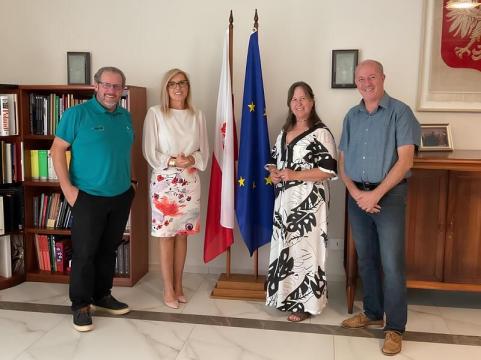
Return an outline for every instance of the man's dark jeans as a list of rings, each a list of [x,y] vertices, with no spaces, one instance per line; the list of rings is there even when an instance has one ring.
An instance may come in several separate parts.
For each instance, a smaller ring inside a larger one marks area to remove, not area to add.
[[[350,195],[348,199],[348,213],[358,258],[358,266],[363,285],[363,294],[364,312],[371,319],[375,320],[382,319],[385,312],[386,316],[385,330],[392,330],[400,332],[404,332],[407,319],[406,283],[405,274],[405,209],[407,190],[407,182],[402,182],[389,191],[379,202],[381,209],[380,213],[370,214],[360,209]]]

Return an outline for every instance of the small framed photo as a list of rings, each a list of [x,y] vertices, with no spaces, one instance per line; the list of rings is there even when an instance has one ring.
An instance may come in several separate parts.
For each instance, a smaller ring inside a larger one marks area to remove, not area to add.
[[[90,84],[90,52],[67,52],[67,58],[68,80],[68,84]]]
[[[448,124],[421,124],[421,144],[419,148],[420,151],[453,151],[453,144],[450,125]]]
[[[331,88],[355,88],[355,69],[358,63],[358,56],[359,50],[355,49],[348,50],[332,50],[332,65]]]

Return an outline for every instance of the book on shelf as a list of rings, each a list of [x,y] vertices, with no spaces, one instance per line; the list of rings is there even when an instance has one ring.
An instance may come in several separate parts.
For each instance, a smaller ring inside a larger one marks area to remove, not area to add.
[[[56,271],[62,273],[67,271],[69,262],[71,259],[72,252],[71,239],[65,238],[55,241],[55,253]]]
[[[18,113],[17,94],[0,94],[0,118],[1,122],[0,127],[0,136],[18,135]]]
[[[0,234],[21,230],[23,229],[23,192],[21,186],[13,186],[15,187],[4,188],[0,188]]]
[[[0,196],[0,235],[2,235],[6,233],[5,224],[5,220],[4,222],[5,217],[4,210],[4,203],[3,198],[4,197]]]
[[[35,253],[36,255],[38,268],[41,270],[44,270],[44,264],[43,259],[41,253],[39,237],[39,235],[35,234],[34,239]]]
[[[39,156],[38,150],[34,149],[32,149],[31,151],[30,149],[30,153],[31,173],[31,178],[34,179],[39,179]]]
[[[23,142],[8,142],[2,140],[0,143],[0,160],[1,164],[0,179],[0,183],[6,184],[23,181],[23,160],[22,156],[23,146]]]
[[[58,180],[58,178],[54,168],[53,161],[50,150],[48,150],[47,155],[47,176],[49,180]]]
[[[8,127],[9,123],[9,115],[8,100],[7,96],[3,95],[0,95],[0,136],[5,136],[9,135],[9,131]]]
[[[18,113],[17,94],[0,94],[0,118],[1,122],[0,127],[0,136],[18,135]]]
[[[45,181],[48,180],[58,180],[58,177],[56,173],[54,168],[50,150],[38,149],[30,149],[31,175],[32,179],[37,179]],[[71,152],[69,149],[65,154],[66,159],[67,163],[67,169],[70,166]]]
[[[38,159],[39,175],[39,179],[42,180],[47,180],[48,178],[48,151],[43,149],[42,150],[38,150]]]
[[[10,234],[11,242],[11,250],[12,272],[15,276],[15,274],[23,274],[25,271],[25,252],[23,234],[15,233]]]
[[[13,181],[13,169],[12,154],[12,150],[13,148],[11,143],[8,143],[2,142],[2,151],[5,155],[2,159],[2,167],[4,170],[3,183],[12,183]]]
[[[129,276],[130,272],[130,243],[128,240],[124,239],[120,244],[117,249],[116,261],[115,266],[115,272],[116,276],[124,277]]]
[[[0,238],[0,276],[7,278],[12,277],[12,265],[11,250],[10,235],[2,235]]]
[[[88,100],[84,99],[75,98],[73,94],[65,94],[59,95],[52,93],[48,95],[31,93],[29,96],[29,115],[30,133],[36,135],[54,135],[55,133],[60,119],[65,110]]]
[[[56,235],[35,234],[34,242],[39,270],[43,271],[58,272],[63,273],[68,271],[68,264],[71,259],[72,249],[70,238]]]
[[[55,192],[50,194],[42,193],[40,195],[32,197],[32,209],[33,219],[32,223],[33,227],[38,228],[67,229],[71,227],[72,215],[70,210],[70,206],[62,194],[58,192]]]

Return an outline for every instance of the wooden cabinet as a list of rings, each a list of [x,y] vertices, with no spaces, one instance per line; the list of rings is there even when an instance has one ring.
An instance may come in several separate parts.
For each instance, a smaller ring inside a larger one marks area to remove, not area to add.
[[[23,182],[24,194],[25,228],[25,265],[27,281],[59,282],[66,283],[70,280],[68,274],[63,273],[40,270],[35,243],[35,235],[47,235],[70,236],[70,229],[47,228],[38,226],[34,220],[33,199],[41,194],[50,194],[61,191],[58,181],[52,180],[38,180],[32,178],[31,169],[30,149],[49,149],[54,138],[55,125],[49,125],[47,131],[40,135],[37,130],[33,131],[31,116],[32,112],[32,99],[36,96],[47,99],[49,109],[57,101],[75,101],[72,105],[78,101],[90,99],[94,93],[94,87],[89,85],[26,85],[19,87],[19,108],[22,132],[21,137],[24,148],[24,164],[25,178]],[[127,286],[133,286],[148,270],[148,205],[147,201],[148,185],[147,165],[142,155],[141,139],[142,127],[146,112],[146,89],[141,87],[127,86],[123,94],[121,104],[131,112],[135,136],[132,157],[132,171],[138,182],[136,194],[131,208],[130,225],[126,230],[124,237],[125,241],[129,244],[130,254],[127,266],[129,272],[114,278],[114,285]],[[54,119],[50,124],[56,124]],[[50,121],[50,114],[46,121]]]
[[[433,152],[420,153],[415,157],[412,175],[408,180],[408,193],[406,215],[406,264],[407,286],[411,288],[468,291],[481,291],[481,151],[458,150],[449,153]],[[352,314],[354,297],[357,280],[357,260],[346,212],[345,261],[348,310]]]
[[[447,212],[447,226],[445,250],[444,273],[444,281],[449,283],[470,284],[478,284],[481,291],[481,171],[477,172],[465,172],[451,171],[449,178],[449,200]]]

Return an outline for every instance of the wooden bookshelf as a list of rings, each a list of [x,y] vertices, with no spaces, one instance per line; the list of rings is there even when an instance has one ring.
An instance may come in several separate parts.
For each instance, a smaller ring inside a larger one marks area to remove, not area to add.
[[[32,179],[31,173],[30,150],[35,149],[49,149],[54,139],[54,134],[39,135],[32,133],[30,123],[30,98],[31,94],[48,96],[53,93],[59,96],[70,94],[75,98],[88,100],[94,95],[94,87],[89,85],[23,85],[18,87],[19,108],[21,133],[19,137],[24,147],[24,165],[25,177],[23,182],[24,196],[25,229],[24,233],[25,255],[25,277],[16,281],[3,281],[0,277],[0,289],[5,284],[10,287],[23,280],[59,283],[69,283],[69,274],[40,271],[34,241],[36,235],[51,235],[70,236],[70,229],[55,229],[35,227],[33,219],[33,197],[42,193],[49,194],[61,192],[58,181],[49,180],[45,181]],[[142,154],[141,142],[142,127],[146,112],[146,89],[141,87],[127,86],[122,97],[126,98],[128,110],[132,113],[133,126],[135,133],[133,149],[132,168],[138,183],[136,195],[133,202],[131,211],[130,230],[124,237],[128,238],[130,247],[129,275],[114,278],[114,285],[123,286],[133,286],[148,270],[148,205],[147,200],[148,188],[147,165]]]
[[[13,135],[0,135],[0,141],[3,143],[15,144],[14,147],[20,147],[22,140],[22,131],[19,111],[20,88],[16,85],[8,85],[0,84],[0,95],[16,95],[16,100],[17,106],[16,106],[17,130],[17,134]],[[12,277],[7,278],[0,275],[0,290],[3,289],[14,286],[24,281],[26,277],[24,272],[22,273],[16,273],[12,274]],[[0,183],[0,188],[6,190],[17,186],[21,183],[21,179],[12,179],[12,182],[6,183],[4,177]],[[19,236],[22,241],[24,249],[25,250],[24,234],[22,229],[17,229],[2,235],[12,235]],[[2,174],[6,173],[4,168],[5,162],[0,161],[1,170]],[[19,171],[16,164],[12,163],[15,168],[15,172]],[[9,106],[9,116],[11,116],[11,110]],[[2,208],[2,216],[6,215]],[[5,256],[5,254],[0,254],[0,256]],[[17,153],[20,155],[21,151]],[[20,167],[20,163],[18,167]]]

